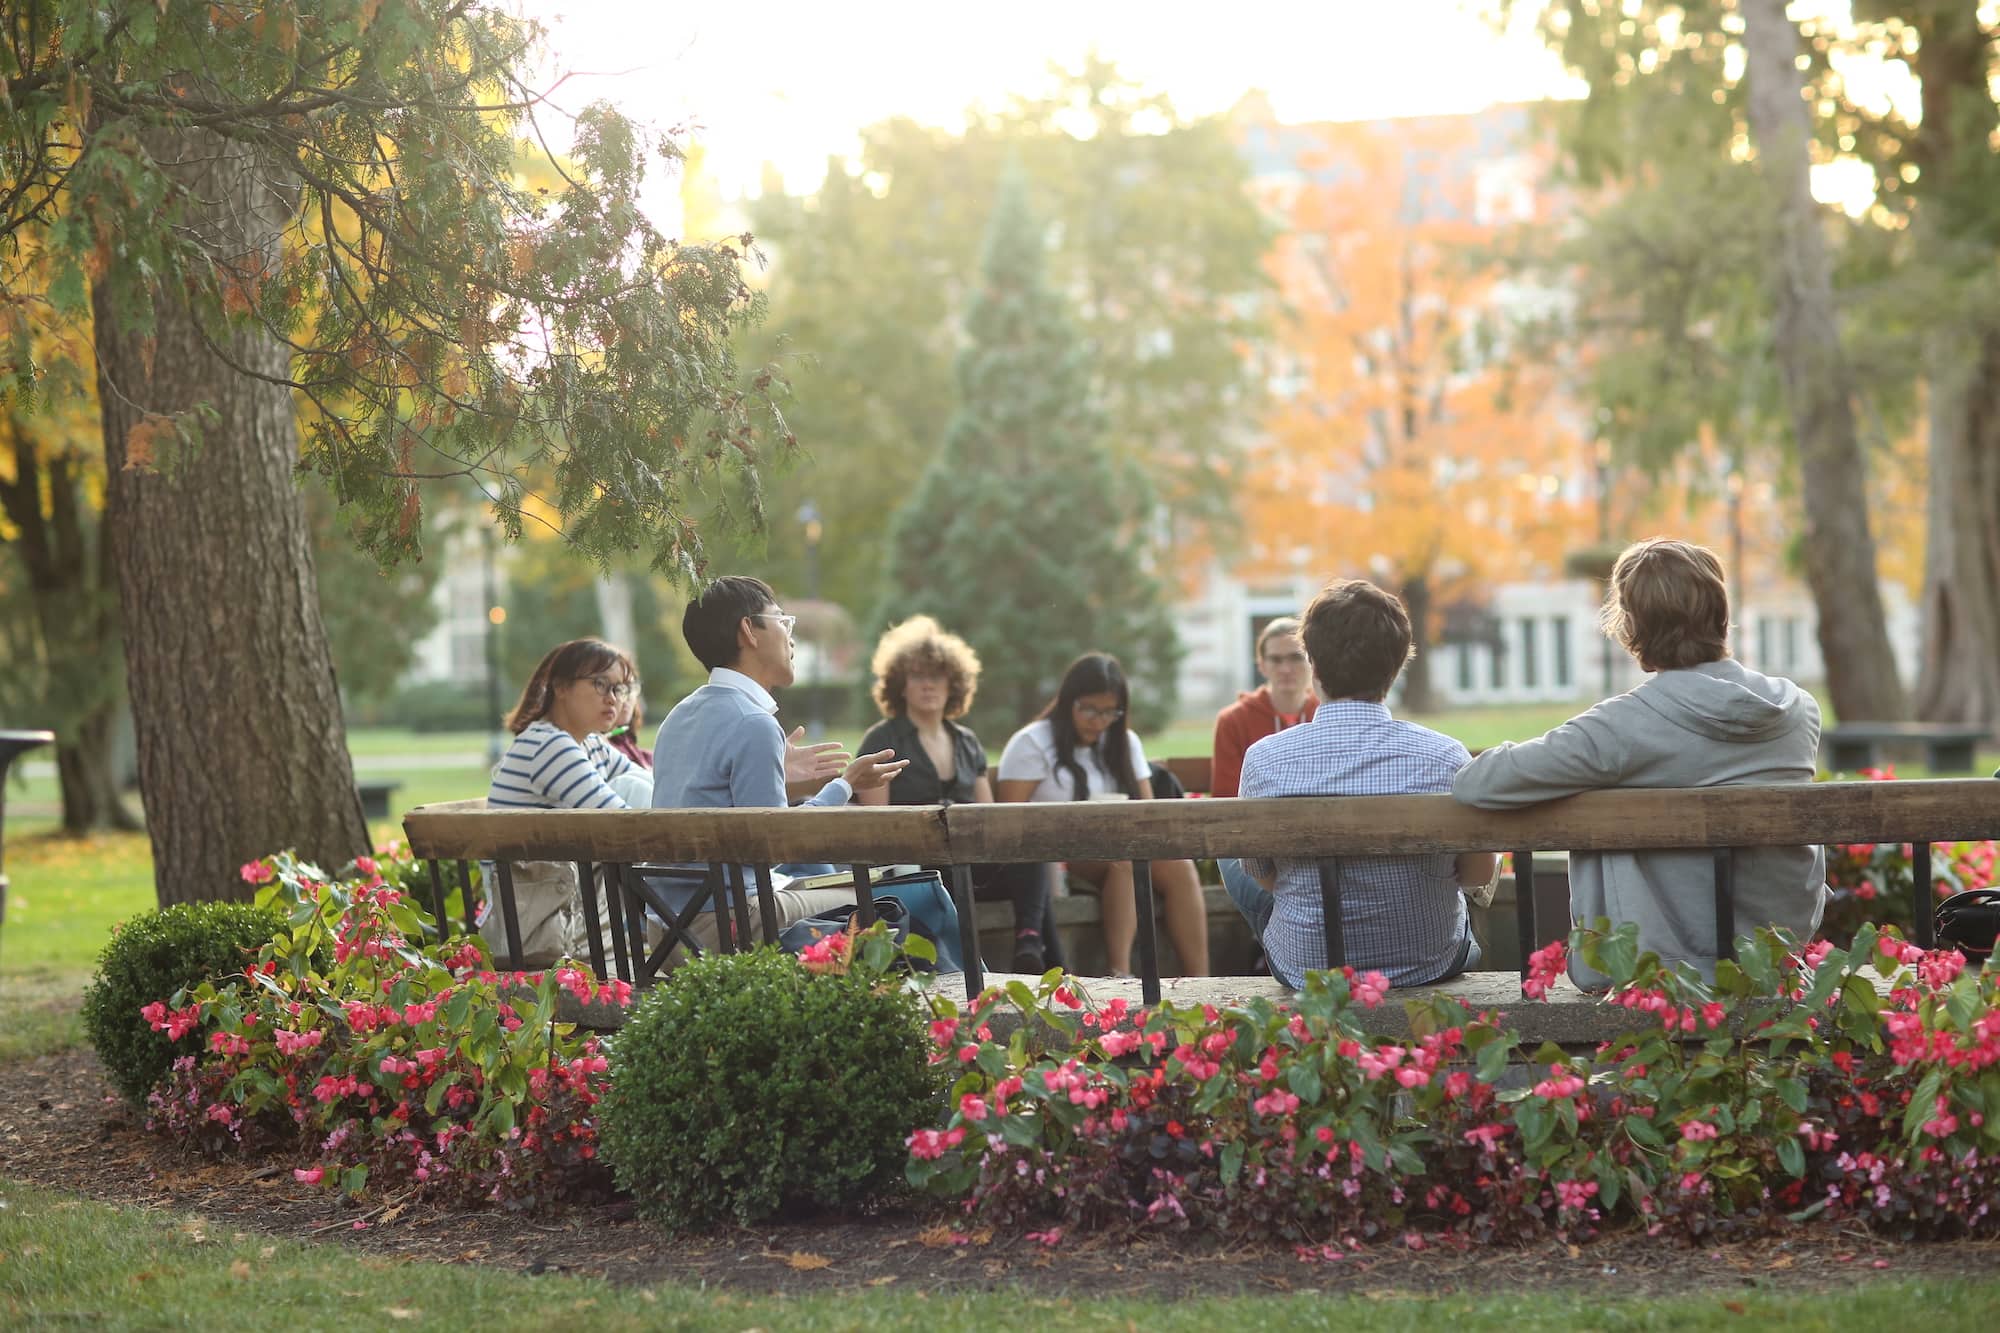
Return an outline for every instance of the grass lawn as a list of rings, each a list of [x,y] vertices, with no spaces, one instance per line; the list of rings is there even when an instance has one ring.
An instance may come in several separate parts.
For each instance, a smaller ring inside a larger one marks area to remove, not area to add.
[[[1696,1297],[1610,1301],[1584,1294],[1511,1291],[1488,1296],[1264,1294],[1167,1302],[1094,1296],[1077,1300],[1005,1292],[929,1292],[891,1287],[789,1296],[750,1296],[671,1285],[622,1289],[597,1280],[558,1275],[534,1277],[465,1265],[423,1265],[364,1257],[331,1243],[311,1246],[228,1229],[192,1215],[173,1217],[75,1199],[9,1182],[0,1182],[0,1321],[11,1327],[72,1326],[127,1328],[234,1326],[255,1309],[283,1310],[292,1323],[317,1329],[535,1329],[579,1319],[590,1328],[640,1327],[936,1330],[979,1326],[1001,1309],[1022,1326],[1093,1329],[1336,1328],[1363,1326],[1385,1333],[1434,1329],[1702,1329],[1739,1321],[1769,1321],[1799,1331],[1888,1325],[1920,1311],[1927,1333],[1991,1328],[2000,1304],[2000,1281],[1874,1281],[1802,1301],[1797,1293],[1744,1287]]]

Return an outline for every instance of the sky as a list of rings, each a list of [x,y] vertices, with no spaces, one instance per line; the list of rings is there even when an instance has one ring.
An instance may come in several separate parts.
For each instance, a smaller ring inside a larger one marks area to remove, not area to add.
[[[1093,47],[1150,90],[1166,92],[1185,115],[1224,111],[1249,89],[1262,89],[1284,121],[1339,120],[1478,110],[1497,101],[1529,100],[1576,90],[1531,32],[1498,33],[1460,0],[1149,0],[1012,0],[1008,5],[947,0],[772,0],[753,6],[649,0],[514,0],[548,26],[555,67],[572,75],[555,100],[571,112],[594,100],[612,100],[630,117],[660,125],[691,124],[725,198],[756,191],[766,160],[778,166],[790,192],[809,191],[822,180],[828,155],[855,150],[860,128],[896,114],[949,126],[971,102],[997,105],[1043,86],[1050,60],[1075,67]]]
[[[1050,61],[1074,68],[1094,49],[1188,116],[1224,112],[1251,89],[1266,93],[1279,120],[1290,123],[1477,111],[1493,104],[1583,93],[1524,21],[1500,32],[1483,15],[1495,0],[1014,0],[767,0],[755,6],[661,0],[503,0],[547,25],[550,54],[543,86],[564,74],[553,105],[572,114],[595,100],[611,100],[630,118],[662,127],[684,126],[703,152],[702,167],[724,202],[755,194],[770,162],[792,193],[809,193],[821,183],[829,156],[857,152],[861,128],[895,115],[953,127],[972,103],[996,106],[1046,87]],[[1814,193],[1857,214],[1872,201],[1872,173],[1851,161],[1814,168]],[[1888,76],[1849,66],[1850,88],[1864,100],[1916,101],[1908,72],[1896,64]],[[655,222],[671,235],[680,233],[679,182],[662,175],[648,181],[644,197]],[[1791,0],[1792,18],[1847,20],[1850,0]]]

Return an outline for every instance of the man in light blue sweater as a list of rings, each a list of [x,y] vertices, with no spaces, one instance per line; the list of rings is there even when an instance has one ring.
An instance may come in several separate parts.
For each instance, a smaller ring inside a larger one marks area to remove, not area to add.
[[[682,634],[695,655],[710,671],[709,681],[677,704],[660,726],[654,745],[654,808],[783,808],[787,805],[788,745],[771,691],[793,683],[793,617],[782,612],[771,589],[759,579],[727,575],[712,582],[685,610]],[[890,749],[856,758],[801,803],[814,806],[846,805],[855,791],[882,786],[908,765]],[[778,889],[775,893],[781,925],[854,903],[851,889],[804,891]],[[693,931],[705,950],[715,940],[713,914],[702,913]],[[790,750],[789,755],[824,761],[826,747]],[[682,905],[692,892],[677,895]]]

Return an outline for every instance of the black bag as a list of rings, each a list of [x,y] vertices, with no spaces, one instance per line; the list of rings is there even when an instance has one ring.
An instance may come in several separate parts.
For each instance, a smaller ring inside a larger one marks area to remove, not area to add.
[[[1990,958],[2000,937],[2000,889],[1988,888],[1963,891],[1943,900],[1935,910],[1936,933],[1940,944],[1956,947],[1976,966]]]
[[[1186,798],[1187,794],[1184,784],[1172,771],[1157,761],[1151,761],[1149,777],[1153,794],[1156,799],[1177,798]]]

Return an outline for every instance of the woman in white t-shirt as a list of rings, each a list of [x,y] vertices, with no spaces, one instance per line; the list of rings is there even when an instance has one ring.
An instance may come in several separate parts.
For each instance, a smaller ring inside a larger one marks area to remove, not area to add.
[[[1062,801],[1107,798],[1151,799],[1153,794],[1142,743],[1125,725],[1130,694],[1124,672],[1114,656],[1094,652],[1078,658],[1067,669],[1057,695],[1039,717],[1009,738],[998,767],[994,793],[999,801]],[[1188,976],[1208,975],[1207,916],[1198,877],[1191,860],[1152,861],[1152,886],[1165,908],[1167,931]],[[1137,918],[1130,862],[1071,862],[1069,870],[1098,886],[1109,968],[1114,975],[1129,975]]]

